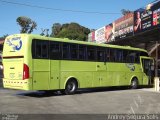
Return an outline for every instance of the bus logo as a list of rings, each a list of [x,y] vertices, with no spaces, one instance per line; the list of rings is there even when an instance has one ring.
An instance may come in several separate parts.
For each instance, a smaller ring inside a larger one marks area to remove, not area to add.
[[[126,65],[131,71],[135,71],[135,67],[134,64],[130,63],[126,64]]]
[[[15,51],[19,51],[22,47],[22,42],[21,37],[14,37],[16,38],[8,39],[7,40],[6,44],[7,44],[12,47],[13,50]]]

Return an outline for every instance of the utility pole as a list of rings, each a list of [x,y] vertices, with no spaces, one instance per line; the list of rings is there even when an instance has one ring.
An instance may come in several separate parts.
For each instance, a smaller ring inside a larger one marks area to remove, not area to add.
[[[157,45],[156,50],[155,65],[155,77],[158,77],[158,50],[159,44],[158,46],[158,41],[156,41],[156,47]]]

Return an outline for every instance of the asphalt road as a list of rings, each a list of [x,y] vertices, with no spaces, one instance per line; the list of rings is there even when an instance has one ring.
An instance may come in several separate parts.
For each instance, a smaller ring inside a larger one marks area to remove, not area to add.
[[[46,94],[42,92],[32,91],[27,92],[25,91],[13,90],[0,88],[0,113],[3,114],[156,114],[160,113],[160,92],[154,92],[153,88],[146,88],[134,90],[127,89],[121,88],[112,88],[93,90],[85,90],[79,91],[74,95],[63,95],[58,93],[50,94]]]
[[[97,114],[118,113],[124,114],[129,113],[160,113],[160,93],[152,91],[150,87],[148,90],[146,89],[131,90],[127,89],[108,89],[88,91],[86,90],[77,92],[77,94],[73,95],[49,94],[45,94],[42,92],[34,92],[36,91],[29,92],[13,90],[3,89],[1,87],[0,92],[0,112],[3,113],[10,113],[31,114]]]

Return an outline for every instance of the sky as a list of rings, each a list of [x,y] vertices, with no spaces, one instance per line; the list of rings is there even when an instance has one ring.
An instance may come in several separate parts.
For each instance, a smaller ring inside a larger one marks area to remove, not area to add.
[[[0,11],[1,15],[0,20],[0,37],[7,34],[15,34],[20,32],[20,27],[16,22],[17,17],[22,16],[26,16],[30,18],[37,23],[37,28],[38,29],[34,30],[33,34],[39,34],[43,31],[40,29],[49,29],[49,35],[51,32],[51,28],[53,24],[58,22],[62,24],[66,23],[75,22],[90,29],[97,29],[111,23],[122,16],[121,11],[123,9],[127,9],[133,11],[142,7],[144,7],[148,4],[154,1],[155,0],[0,0]],[[39,6],[47,8],[53,8],[51,9],[42,9],[33,7],[21,6],[21,5],[5,3],[4,1],[14,2],[17,3],[30,5],[35,6]],[[64,10],[80,11],[84,11],[83,13],[79,12],[68,12]],[[99,12],[97,13],[86,13],[88,12]],[[53,10],[55,9],[62,9],[60,10]],[[99,14],[101,13],[106,13],[104,14]]]

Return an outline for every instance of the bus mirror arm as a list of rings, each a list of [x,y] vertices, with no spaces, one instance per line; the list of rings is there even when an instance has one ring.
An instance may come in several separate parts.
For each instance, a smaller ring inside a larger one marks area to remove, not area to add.
[[[152,72],[153,71],[155,70],[155,66],[154,62],[151,62],[150,67]]]

